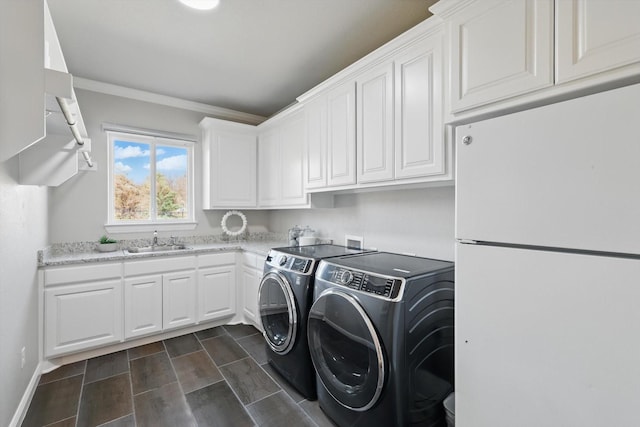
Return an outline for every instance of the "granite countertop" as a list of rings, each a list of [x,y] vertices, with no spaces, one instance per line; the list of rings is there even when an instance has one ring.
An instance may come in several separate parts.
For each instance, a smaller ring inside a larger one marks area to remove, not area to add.
[[[271,248],[288,246],[287,240],[282,236],[271,233],[262,233],[242,240],[226,241],[219,236],[184,238],[178,239],[178,243],[183,244],[188,248],[182,250],[146,253],[129,253],[126,248],[134,246],[140,247],[152,245],[149,240],[132,240],[119,242],[119,249],[112,252],[99,252],[95,242],[79,242],[55,244],[38,252],[38,266],[43,267],[78,264],[128,260],[194,254],[216,252],[245,251],[258,254],[265,257]],[[168,244],[162,238],[158,244]]]

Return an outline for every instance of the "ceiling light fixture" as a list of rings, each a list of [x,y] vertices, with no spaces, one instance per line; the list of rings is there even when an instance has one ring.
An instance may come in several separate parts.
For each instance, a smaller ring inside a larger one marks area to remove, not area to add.
[[[213,9],[218,6],[220,0],[178,0],[183,4],[191,8],[199,10],[209,10]]]

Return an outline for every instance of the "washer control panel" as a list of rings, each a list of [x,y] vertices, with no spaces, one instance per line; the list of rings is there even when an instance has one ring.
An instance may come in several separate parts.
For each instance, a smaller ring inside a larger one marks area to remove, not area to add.
[[[400,291],[402,284],[402,280],[395,278],[380,276],[360,271],[347,269],[343,267],[327,264],[323,270],[319,272],[322,280],[356,290],[392,299],[396,298]]]

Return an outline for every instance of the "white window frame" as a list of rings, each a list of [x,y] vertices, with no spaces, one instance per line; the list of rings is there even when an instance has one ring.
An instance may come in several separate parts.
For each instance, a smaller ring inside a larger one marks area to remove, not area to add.
[[[148,130],[143,133],[106,130],[108,146],[108,214],[105,229],[108,233],[146,232],[158,230],[170,231],[193,230],[197,225],[195,220],[194,159],[195,141],[168,137],[159,133],[155,135]],[[150,206],[152,220],[116,220],[115,215],[115,188],[114,184],[115,174],[114,168],[115,162],[115,140],[122,140],[146,144],[152,147],[150,155],[150,180],[152,201]],[[182,219],[156,219],[155,186],[155,170],[156,164],[155,149],[157,145],[174,146],[187,148],[187,188],[189,217]]]

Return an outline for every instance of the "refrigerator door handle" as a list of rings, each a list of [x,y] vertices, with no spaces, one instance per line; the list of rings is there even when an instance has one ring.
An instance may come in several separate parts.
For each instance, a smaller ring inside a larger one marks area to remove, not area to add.
[[[461,244],[477,244],[478,242],[479,241],[467,239],[457,239],[457,242]]]

